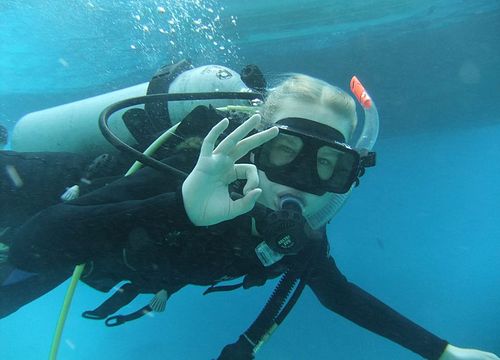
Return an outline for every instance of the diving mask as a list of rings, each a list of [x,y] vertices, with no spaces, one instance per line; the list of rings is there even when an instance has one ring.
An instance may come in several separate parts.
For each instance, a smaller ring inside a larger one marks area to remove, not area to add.
[[[345,194],[364,172],[364,167],[373,166],[375,162],[374,153],[366,152],[362,154],[346,144],[344,136],[337,130],[331,127],[311,120],[300,118],[284,118],[273,124],[279,128],[279,135],[256,150],[254,161],[258,169],[262,170],[271,181],[295,188],[301,191],[317,195],[322,195],[327,192]]]

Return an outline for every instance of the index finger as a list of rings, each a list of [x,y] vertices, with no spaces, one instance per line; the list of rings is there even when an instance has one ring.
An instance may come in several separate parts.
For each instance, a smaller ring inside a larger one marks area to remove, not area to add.
[[[224,118],[211,129],[203,141],[200,152],[200,156],[210,156],[214,150],[215,144],[218,138],[228,126],[229,122],[227,118]]]
[[[255,114],[240,125],[220,142],[216,148],[214,152],[217,153],[226,152],[224,153],[229,153],[233,150],[231,149],[236,146],[240,140],[244,138],[248,133],[254,129],[259,122],[260,122],[261,118],[259,114]]]
[[[278,135],[279,131],[277,127],[272,127],[264,131],[259,132],[248,137],[244,139],[239,142],[236,149],[233,154],[234,160],[237,160],[246,155],[250,151],[256,148],[269,141]]]

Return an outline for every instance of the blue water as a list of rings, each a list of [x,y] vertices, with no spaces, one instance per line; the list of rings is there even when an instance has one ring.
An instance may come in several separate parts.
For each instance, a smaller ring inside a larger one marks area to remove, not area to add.
[[[329,227],[333,255],[342,271],[351,280],[428,329],[458,346],[479,348],[500,353],[500,233],[497,208],[500,197],[500,166],[497,160],[500,153],[500,120],[497,109],[500,99],[500,1],[485,1],[289,1],[158,1],[78,0],[25,2],[18,0],[1,0],[0,13],[0,122],[11,129],[19,118],[26,113],[147,81],[159,66],[188,56],[194,64],[219,63],[238,69],[249,62],[259,64],[270,81],[283,72],[304,72],[346,88],[353,73],[361,78],[377,102],[381,117],[381,134],[377,144],[378,166],[368,171],[359,188]],[[201,288],[189,287],[172,298],[165,313],[111,329],[98,322],[83,320],[78,314],[101,303],[105,297],[84,285],[79,287],[63,337],[59,359],[206,359],[216,356],[224,345],[234,340],[255,317],[272,289],[272,284],[261,289],[203,296]],[[258,354],[258,359],[415,359],[419,357],[325,310],[308,289],[290,316]],[[65,286],[61,287],[0,322],[1,359],[41,359],[47,356]],[[130,312],[142,306],[147,297],[130,304]]]

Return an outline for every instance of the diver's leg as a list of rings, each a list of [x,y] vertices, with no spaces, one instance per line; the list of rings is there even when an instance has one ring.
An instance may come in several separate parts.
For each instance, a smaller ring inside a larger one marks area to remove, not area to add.
[[[23,306],[47,293],[56,287],[68,278],[72,272],[66,272],[35,274],[22,271],[11,266],[7,261],[0,265],[0,319],[5,317],[13,313]]]

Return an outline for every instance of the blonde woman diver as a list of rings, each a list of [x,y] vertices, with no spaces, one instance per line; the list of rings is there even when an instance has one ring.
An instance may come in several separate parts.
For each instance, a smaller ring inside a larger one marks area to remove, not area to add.
[[[358,149],[355,144],[373,144],[374,139],[355,141],[353,135],[358,125],[354,99],[344,91],[323,81],[295,73],[270,92],[262,111],[237,126],[231,120],[223,119],[212,109],[198,109],[208,133],[185,132],[184,137],[190,146],[178,146],[164,162],[190,173],[185,180],[146,167],[133,175],[122,178],[77,199],[42,210],[14,231],[9,240],[8,263],[12,270],[0,286],[0,314],[5,317],[67,279],[76,264],[87,264],[82,280],[105,292],[125,278],[136,292],[157,294],[150,306],[154,308],[188,284],[212,286],[224,280],[243,278],[242,286],[247,289],[289,271],[297,271],[301,280],[310,287],[322,305],[359,325],[428,359],[451,360],[474,360],[499,359],[495,355],[477,350],[458,348],[416,324],[346,279],[337,266],[330,252],[325,226],[358,182],[366,167],[374,165],[373,153],[368,149]],[[234,343],[224,348],[218,359],[253,359],[261,337],[255,327],[251,327]],[[109,316],[96,310],[89,314],[99,319]],[[362,131],[363,136],[373,137],[377,134]],[[284,226],[289,233],[279,233]]]

